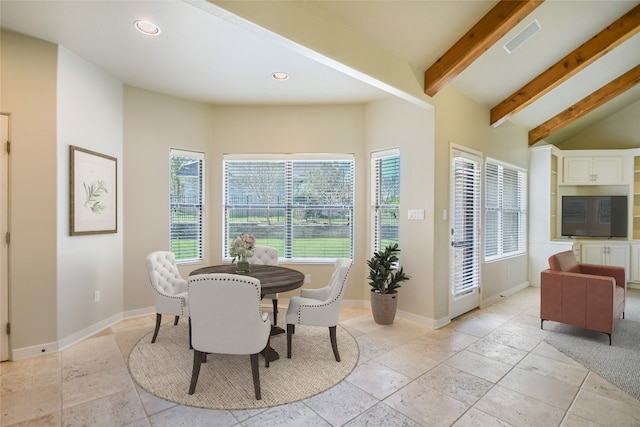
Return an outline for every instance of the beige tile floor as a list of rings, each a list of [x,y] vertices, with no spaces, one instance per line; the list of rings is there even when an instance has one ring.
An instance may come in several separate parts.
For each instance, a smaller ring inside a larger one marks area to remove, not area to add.
[[[153,327],[153,315],[126,320],[62,352],[25,360],[0,364],[1,397],[0,395],[1,426],[343,426],[599,426],[640,426],[640,401],[621,391],[543,342],[546,332],[539,327],[539,288],[528,288],[485,308],[467,313],[440,330],[432,330],[398,318],[391,326],[375,325],[368,309],[342,308],[341,324],[357,338],[361,353],[357,367],[345,381],[321,394],[292,404],[261,410],[233,411],[207,410],[182,406],[156,398],[137,387],[128,374],[126,358],[134,344]]]

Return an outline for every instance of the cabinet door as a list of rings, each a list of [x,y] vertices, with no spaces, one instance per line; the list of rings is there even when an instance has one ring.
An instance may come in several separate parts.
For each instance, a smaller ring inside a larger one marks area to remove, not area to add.
[[[632,245],[631,250],[631,264],[630,269],[631,275],[630,280],[634,282],[640,282],[640,245]]]
[[[613,184],[622,183],[624,178],[623,170],[624,170],[622,157],[594,157],[593,160],[592,174],[597,184]]]
[[[581,247],[581,263],[605,265],[605,246],[602,244],[582,244]]]
[[[623,158],[619,156],[569,156],[564,157],[563,184],[585,184],[589,185],[604,184],[619,184],[623,183],[624,177],[624,167]]]
[[[592,161],[592,157],[564,157],[563,180],[564,184],[592,183],[593,174]]]
[[[606,246],[605,249],[606,265],[625,267],[625,272],[626,280],[628,281],[630,276],[629,259],[630,259],[629,250],[628,246]]]

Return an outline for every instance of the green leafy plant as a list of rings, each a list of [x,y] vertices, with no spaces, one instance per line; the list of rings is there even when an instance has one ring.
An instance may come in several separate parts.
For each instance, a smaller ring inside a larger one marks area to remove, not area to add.
[[[106,209],[106,205],[102,204],[100,200],[103,195],[108,192],[107,186],[104,181],[97,179],[95,182],[88,184],[84,181],[83,184],[85,191],[85,196],[86,200],[84,206],[89,208],[94,214],[98,214]]]
[[[367,262],[369,269],[369,284],[375,291],[383,294],[394,292],[397,288],[401,287],[400,283],[411,278],[403,272],[403,267],[397,268],[399,259],[398,255],[400,251],[397,244],[390,244],[384,250],[376,252]]]

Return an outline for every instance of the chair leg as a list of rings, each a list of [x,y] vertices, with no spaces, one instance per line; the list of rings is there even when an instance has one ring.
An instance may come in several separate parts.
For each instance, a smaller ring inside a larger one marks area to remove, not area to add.
[[[190,316],[188,320],[189,332],[189,348],[190,350],[193,349],[192,342],[192,328],[191,319]]]
[[[277,325],[277,319],[278,309],[277,304],[278,306],[278,301],[277,299],[273,299],[272,301],[273,305],[273,312],[274,318],[273,325]]]
[[[270,365],[271,353],[273,351],[270,345],[270,336],[269,334],[266,345],[264,354],[265,362],[265,366],[267,369]]]
[[[174,326],[178,324],[179,320],[179,316],[176,315],[174,321]]]
[[[203,353],[197,350],[194,350],[193,366],[192,375],[191,381],[188,394],[194,394],[199,374],[200,368],[203,358]]]
[[[334,355],[334,356],[337,362],[341,362],[340,356],[338,351],[336,333],[336,326],[331,326],[333,327],[329,327],[330,337],[332,347]]]
[[[292,348],[292,336],[294,333],[295,329],[295,325],[291,324],[287,324],[287,358],[291,358],[292,351],[291,346]]]
[[[261,400],[260,380],[259,377],[258,354],[258,353],[250,355],[252,374],[256,399],[257,400]]]
[[[155,343],[159,330],[161,323],[162,314],[158,313],[156,315],[156,323],[154,333],[152,338],[151,343]]]

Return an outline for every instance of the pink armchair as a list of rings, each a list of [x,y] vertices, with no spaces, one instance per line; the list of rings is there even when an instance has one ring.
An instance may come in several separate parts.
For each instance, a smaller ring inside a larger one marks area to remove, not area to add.
[[[566,251],[550,256],[549,261],[550,269],[541,272],[541,300],[540,315],[542,329],[544,320],[550,320],[605,333],[609,336],[609,342],[611,346],[611,336],[619,319],[624,317],[626,290],[625,271],[623,267],[587,264],[577,262],[573,251]]]

